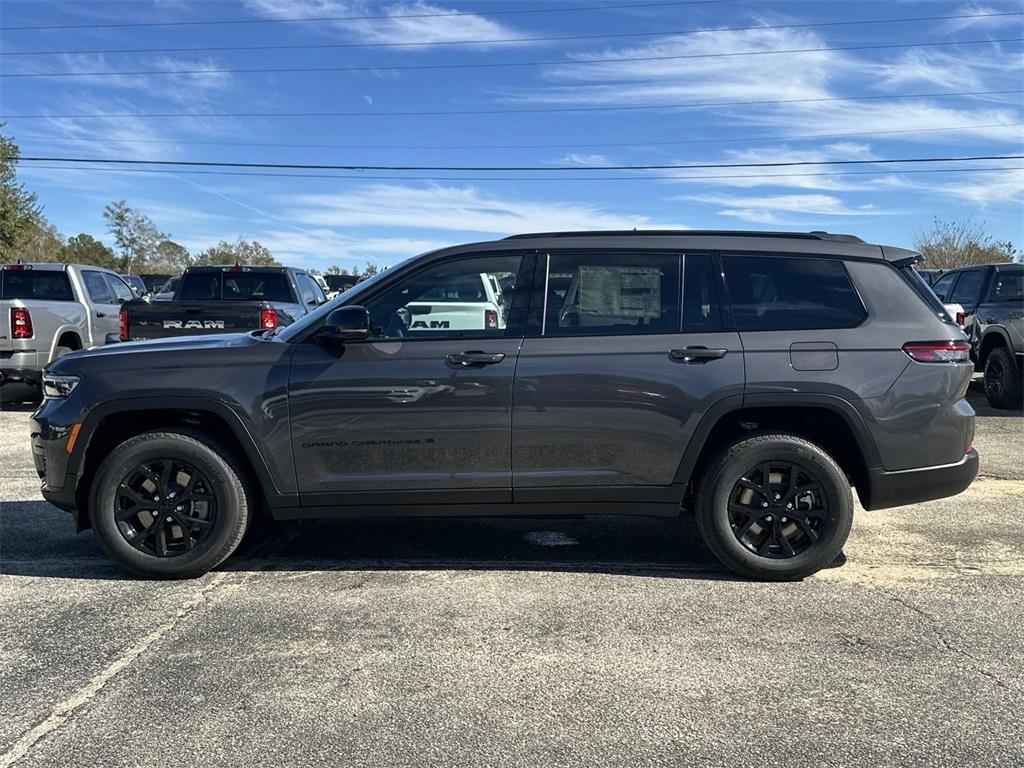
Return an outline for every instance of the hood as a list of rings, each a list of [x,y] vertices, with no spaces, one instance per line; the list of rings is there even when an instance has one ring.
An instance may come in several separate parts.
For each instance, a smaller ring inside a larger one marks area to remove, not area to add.
[[[71,373],[78,365],[78,361],[92,361],[98,358],[106,358],[114,362],[122,362],[135,356],[156,355],[173,352],[183,352],[200,353],[205,350],[223,350],[265,343],[250,333],[231,333],[184,337],[174,337],[159,339],[116,343],[73,352],[65,355],[52,362],[46,367],[47,371],[58,373],[62,372]]]

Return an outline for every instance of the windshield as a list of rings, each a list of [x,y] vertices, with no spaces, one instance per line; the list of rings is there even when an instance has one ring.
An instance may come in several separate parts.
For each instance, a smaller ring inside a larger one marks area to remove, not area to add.
[[[402,262],[389,270],[383,270],[361,282],[334,298],[285,328],[279,333],[275,335],[275,338],[288,342],[303,334],[309,327],[315,327],[320,324],[327,314],[339,307],[348,304],[358,304],[361,296],[394,269],[401,267],[419,257],[415,256]]]

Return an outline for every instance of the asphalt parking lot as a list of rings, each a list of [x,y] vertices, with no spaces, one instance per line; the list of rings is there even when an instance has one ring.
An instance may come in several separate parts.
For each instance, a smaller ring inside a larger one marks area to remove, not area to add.
[[[30,408],[9,406],[0,415],[0,766],[276,766],[549,765],[1020,766],[1024,755],[1024,416],[990,409],[974,390],[983,476],[959,497],[858,516],[842,561],[803,583],[765,584],[735,580],[704,551],[690,520],[415,520],[333,521],[263,526],[223,568],[194,582],[158,583],[129,580],[103,557],[90,534],[75,536],[70,518],[41,500],[26,437]]]

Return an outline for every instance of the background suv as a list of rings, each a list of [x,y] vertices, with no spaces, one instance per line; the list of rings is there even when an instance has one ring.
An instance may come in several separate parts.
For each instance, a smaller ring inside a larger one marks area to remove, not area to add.
[[[65,356],[51,365],[44,381],[48,398],[32,418],[33,451],[45,498],[74,513],[80,527],[92,526],[107,554],[135,573],[164,578],[194,576],[215,566],[234,550],[257,511],[279,519],[376,515],[675,515],[692,508],[704,540],[724,564],[744,575],[769,579],[800,579],[835,560],[853,523],[852,483],[868,510],[941,497],[962,491],[977,474],[973,410],[963,398],[973,370],[966,339],[913,268],[919,255],[841,235],[686,231],[536,234],[448,248],[411,259],[361,283],[287,327],[261,332],[129,343]],[[432,316],[434,298],[480,275],[497,282],[506,298],[503,323],[489,323],[482,312],[477,327],[411,328],[412,319]]]
[[[1019,409],[1024,403],[1022,384],[1024,365],[1024,264],[978,265],[954,270],[942,275],[932,286],[942,302],[954,302],[962,305],[964,313],[962,322],[969,337],[977,369],[984,372],[985,393],[991,405],[998,408]]]

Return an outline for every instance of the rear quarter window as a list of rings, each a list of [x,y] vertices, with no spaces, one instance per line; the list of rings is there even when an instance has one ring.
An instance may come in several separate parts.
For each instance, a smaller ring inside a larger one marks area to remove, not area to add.
[[[855,327],[865,318],[866,312],[842,262],[837,259],[790,256],[727,255],[723,259],[725,275],[737,329],[743,331],[822,329]]]
[[[991,303],[1009,303],[1024,304],[1024,267],[1017,269],[997,269],[993,278],[987,299]]]
[[[2,269],[0,273],[0,299],[31,299],[51,301],[74,301],[74,296],[67,273],[63,271],[22,269],[18,270]]]

